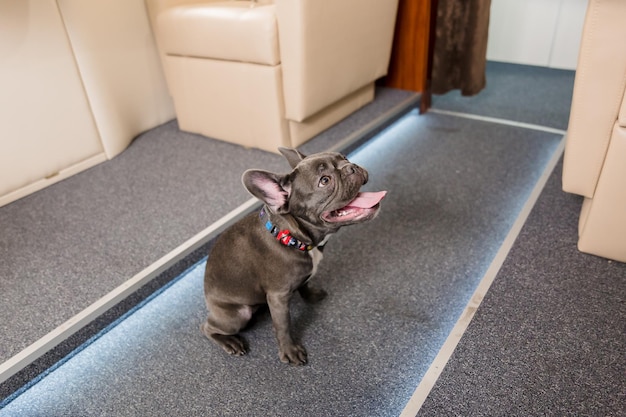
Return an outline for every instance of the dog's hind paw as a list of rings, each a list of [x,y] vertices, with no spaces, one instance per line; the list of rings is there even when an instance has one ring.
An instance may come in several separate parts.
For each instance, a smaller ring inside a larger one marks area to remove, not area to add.
[[[298,289],[301,296],[304,300],[310,303],[316,303],[324,299],[327,295],[326,291],[320,288],[312,287],[308,285],[304,285]]]
[[[210,336],[214,341],[224,349],[224,351],[231,355],[236,356],[243,356],[248,352],[248,348],[246,344],[244,339],[237,335],[226,335],[214,334]]]

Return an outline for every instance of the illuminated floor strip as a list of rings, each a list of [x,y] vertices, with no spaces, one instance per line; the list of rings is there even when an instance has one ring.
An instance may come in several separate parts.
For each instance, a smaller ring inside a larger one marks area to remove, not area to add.
[[[5,362],[0,364],[0,383],[2,383],[68,338],[109,309],[169,268],[177,262],[211,240],[227,227],[260,205],[257,199],[252,198],[247,201],[152,264],[44,336]],[[334,151],[341,151],[350,147],[394,119],[416,107],[419,102],[420,94],[414,94],[339,142],[329,150]]]
[[[412,417],[416,416],[450,358],[456,347],[469,325],[483,299],[494,280],[519,234],[547,181],[563,153],[565,145],[565,136],[560,143],[536,184],[521,211],[467,305],[418,386],[403,411],[400,417]],[[565,135],[565,131],[541,126],[475,115],[432,109],[433,113],[447,115],[536,130],[551,133]]]

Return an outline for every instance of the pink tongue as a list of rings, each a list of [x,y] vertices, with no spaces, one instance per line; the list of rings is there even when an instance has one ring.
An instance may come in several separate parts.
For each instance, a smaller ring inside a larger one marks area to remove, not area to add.
[[[374,207],[377,204],[385,197],[387,191],[382,191],[378,192],[360,192],[357,196],[353,201],[348,204],[348,207],[363,208],[365,209]]]

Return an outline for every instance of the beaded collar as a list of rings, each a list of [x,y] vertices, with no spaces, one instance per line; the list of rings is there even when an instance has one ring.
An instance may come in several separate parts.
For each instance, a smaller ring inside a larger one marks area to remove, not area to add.
[[[296,248],[301,251],[309,251],[315,248],[313,245],[308,245],[298,240],[291,235],[290,231],[286,229],[282,230],[279,230],[278,227],[271,223],[268,217],[264,224],[266,229],[282,244],[288,247]],[[259,213],[261,221],[267,214],[264,206]]]

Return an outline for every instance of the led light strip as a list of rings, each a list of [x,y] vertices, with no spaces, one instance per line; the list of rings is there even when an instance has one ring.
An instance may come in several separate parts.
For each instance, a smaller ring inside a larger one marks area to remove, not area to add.
[[[165,271],[177,262],[214,238],[225,229],[250,212],[260,207],[260,202],[255,197],[247,201],[176,248],[77,314],[0,365],[0,384],[5,381],[49,351],[147,283]],[[419,104],[420,94],[414,94],[409,97],[331,147],[328,151],[342,151],[359,142],[363,139],[401,115],[408,112]]]

